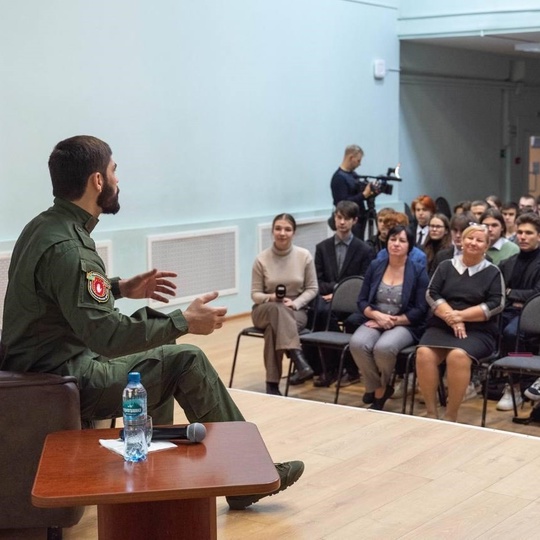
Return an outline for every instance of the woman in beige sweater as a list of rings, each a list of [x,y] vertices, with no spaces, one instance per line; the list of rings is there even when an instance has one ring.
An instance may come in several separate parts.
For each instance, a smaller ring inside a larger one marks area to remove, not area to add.
[[[266,393],[280,395],[279,384],[282,373],[282,357],[284,351],[289,354],[297,369],[295,377],[299,382],[313,377],[313,371],[303,356],[298,333],[307,325],[307,313],[305,309],[311,300],[316,297],[318,290],[316,271],[312,257],[308,250],[293,245],[292,241],[296,230],[296,223],[292,215],[280,214],[274,218],[272,225],[273,245],[258,255],[253,265],[251,295],[253,302],[252,319],[255,326],[264,330],[264,359],[266,371]]]

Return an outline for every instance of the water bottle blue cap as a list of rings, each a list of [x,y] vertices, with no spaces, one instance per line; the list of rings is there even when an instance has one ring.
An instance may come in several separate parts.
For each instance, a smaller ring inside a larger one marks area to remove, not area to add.
[[[128,375],[128,382],[131,383],[140,383],[141,380],[139,372],[130,372]]]

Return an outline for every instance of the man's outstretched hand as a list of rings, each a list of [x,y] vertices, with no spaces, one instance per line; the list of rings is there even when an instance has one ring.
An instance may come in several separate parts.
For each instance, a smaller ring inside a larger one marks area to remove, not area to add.
[[[188,331],[193,334],[207,335],[212,333],[216,329],[223,327],[224,318],[227,312],[227,307],[212,307],[207,304],[219,297],[217,292],[207,293],[196,299],[187,307],[183,314],[188,324]]]
[[[124,298],[138,299],[145,298],[150,298],[157,301],[168,303],[169,300],[166,295],[174,297],[176,293],[176,285],[167,278],[173,278],[177,276],[175,272],[160,271],[154,269],[147,272],[140,274],[129,279],[119,281],[120,292]]]

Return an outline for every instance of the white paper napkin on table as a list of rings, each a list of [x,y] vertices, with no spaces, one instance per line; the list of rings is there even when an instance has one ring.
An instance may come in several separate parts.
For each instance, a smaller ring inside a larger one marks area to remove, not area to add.
[[[114,452],[124,456],[124,441],[120,439],[99,439],[99,443],[104,447]],[[152,441],[148,449],[149,452],[164,450],[177,447],[177,445],[171,442],[165,441]]]

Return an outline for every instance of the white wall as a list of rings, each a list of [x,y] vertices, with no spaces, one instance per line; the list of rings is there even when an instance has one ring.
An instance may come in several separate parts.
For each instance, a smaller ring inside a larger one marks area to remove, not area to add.
[[[447,51],[405,45],[401,65],[398,36],[437,32],[441,35],[501,29],[502,20],[512,31],[539,24],[537,2],[381,0],[159,0],[97,0],[87,2],[28,0],[3,6],[0,22],[0,252],[9,251],[25,222],[52,203],[46,161],[55,142],[75,134],[90,133],[110,142],[119,166],[122,210],[116,217],[104,216],[94,237],[112,241],[114,273],[127,276],[146,269],[146,235],[236,225],[239,229],[239,294],[222,299],[232,314],[249,310],[250,269],[257,250],[257,226],[283,210],[300,217],[329,215],[331,204],[329,182],[347,144],[359,143],[366,152],[360,173],[378,175],[401,159],[404,180],[392,198],[382,197],[378,204],[400,204],[425,191],[457,200],[501,187],[509,191],[508,178],[521,178],[523,167],[507,160],[519,157],[519,136],[505,140],[510,132],[522,130],[540,106],[536,89],[508,84],[510,59]],[[373,60],[384,59],[389,70],[384,82],[373,79]],[[527,63],[528,83],[538,83],[540,68]],[[495,83],[464,84],[461,78],[494,79]],[[502,164],[498,156],[501,144],[507,144],[510,151]],[[399,67],[405,76],[400,96]],[[508,107],[508,124],[503,113],[505,103]],[[454,82],[441,85],[436,78]]]
[[[112,240],[114,272],[126,276],[146,269],[146,234],[235,225],[239,226],[241,292],[223,300],[232,313],[249,310],[250,267],[257,251],[256,226],[283,210],[299,216],[330,214],[331,204],[329,182],[347,144],[358,143],[367,151],[362,170],[368,174],[379,174],[398,161],[399,49],[397,34],[397,0],[358,2],[342,0],[159,0],[96,0],[88,2],[25,0],[4,5],[0,19],[0,178],[0,251],[9,250],[25,223],[52,202],[46,162],[54,144],[63,138],[82,133],[95,135],[111,143],[118,166],[122,209],[116,217],[104,216],[94,237]],[[373,80],[373,59],[384,58],[390,71],[384,81]]]

